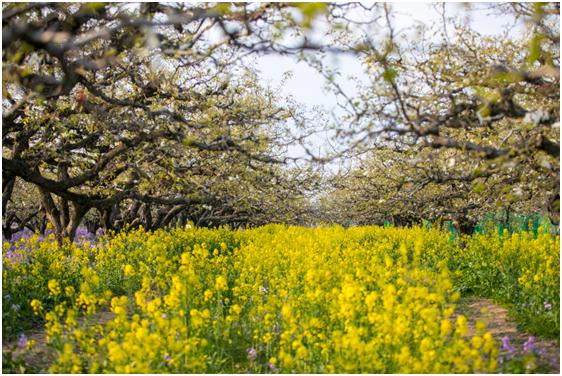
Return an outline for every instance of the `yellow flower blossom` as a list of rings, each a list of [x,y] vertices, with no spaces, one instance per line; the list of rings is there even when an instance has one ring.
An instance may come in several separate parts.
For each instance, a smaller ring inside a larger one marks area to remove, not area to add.
[[[61,292],[61,288],[57,280],[51,279],[48,283],[48,288],[51,295],[56,296],[60,294]]]
[[[42,312],[43,308],[43,307],[40,301],[36,299],[33,299],[30,304],[34,314],[37,315],[38,315]]]
[[[135,275],[135,273],[134,268],[129,264],[125,264],[127,265],[123,265],[122,268],[123,271],[125,276],[131,276]]]
[[[221,275],[221,276],[216,277],[215,284],[215,288],[219,291],[224,291],[228,289],[227,281],[225,277]]]

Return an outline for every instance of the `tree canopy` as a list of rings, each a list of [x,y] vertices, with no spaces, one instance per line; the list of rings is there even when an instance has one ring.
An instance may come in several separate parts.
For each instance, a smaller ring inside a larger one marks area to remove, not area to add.
[[[202,226],[230,225],[239,226],[279,222],[313,224],[322,221],[345,223],[379,223],[390,218],[406,225],[424,219],[452,218],[469,225],[487,212],[498,210],[548,213],[555,223],[559,217],[559,3],[491,5],[489,10],[528,22],[523,37],[482,36],[455,18],[444,17],[440,23],[418,27],[415,38],[396,30],[389,4],[260,3],[140,4],[108,3],[3,3],[2,9],[3,45],[3,236],[24,228],[43,229],[47,220],[60,238],[72,237],[83,222],[116,230],[139,226],[152,229],[190,221]],[[329,88],[338,96],[343,115],[331,124],[310,122],[310,112],[277,89],[264,85],[248,58],[265,54],[288,55],[306,61],[323,75]],[[367,78],[354,96],[343,90],[325,56],[342,53],[360,62]],[[320,128],[332,130],[336,151],[319,155],[310,151],[305,141]],[[325,164],[343,159],[351,161],[351,169],[327,170]],[[308,157],[293,157],[286,151],[293,145],[302,145]]]
[[[331,216],[348,216],[352,222],[367,223],[395,217],[402,218],[402,223],[410,223],[426,219],[436,220],[445,217],[471,226],[486,213],[498,210],[547,213],[556,224],[559,220],[559,128],[560,110],[558,4],[514,4],[498,7],[497,12],[511,12],[514,18],[524,17],[529,23],[526,35],[519,39],[504,37],[484,37],[461,24],[445,21],[437,27],[441,30],[437,41],[422,36],[417,44],[399,42],[393,34],[393,26],[388,17],[389,38],[383,51],[374,46],[362,54],[363,61],[372,79],[356,99],[347,98],[338,88],[334,88],[345,100],[351,126],[348,134],[360,137],[348,151],[354,153],[368,153],[354,170],[342,174],[334,179],[333,190],[326,200],[335,212]],[[436,30],[422,29],[419,33],[430,33]],[[353,206],[358,212],[348,212]]]

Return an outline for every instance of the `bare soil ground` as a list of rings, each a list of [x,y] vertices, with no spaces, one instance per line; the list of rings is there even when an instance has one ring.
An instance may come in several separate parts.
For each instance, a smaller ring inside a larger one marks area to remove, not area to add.
[[[18,359],[17,363],[25,364],[25,369],[18,369],[10,370],[10,372],[41,373],[48,373],[49,366],[55,359],[55,355],[50,347],[46,343],[46,338],[44,330],[34,330],[26,333],[28,342],[33,340],[35,344],[30,350],[22,349],[17,347],[17,341],[13,341],[8,343],[2,343],[3,358],[8,352],[12,351],[12,359]],[[91,319],[92,323],[103,325],[114,318],[114,313],[107,311],[96,313]]]
[[[457,307],[456,313],[466,315],[469,325],[469,335],[473,335],[475,323],[480,320],[485,323],[488,330],[501,345],[502,337],[508,336],[511,344],[520,350],[531,334],[522,332],[517,329],[517,324],[509,317],[507,309],[489,299],[474,297],[461,299]],[[550,365],[549,373],[560,374],[560,346],[557,340],[536,338],[536,348],[540,350],[542,349],[546,352],[544,356]]]

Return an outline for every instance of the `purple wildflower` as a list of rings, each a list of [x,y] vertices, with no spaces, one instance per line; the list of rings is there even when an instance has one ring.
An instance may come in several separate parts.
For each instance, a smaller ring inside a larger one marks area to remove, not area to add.
[[[12,242],[12,249],[11,249],[4,253],[4,259],[8,260],[10,263],[14,264],[18,264],[23,261],[24,257],[21,252],[23,252],[21,250],[17,250],[16,251],[15,246]]]
[[[81,226],[77,228],[74,240],[77,245],[83,247],[84,243],[89,242],[92,247],[95,242],[96,242],[97,238],[96,234],[89,232],[87,228],[83,226]]]
[[[12,263],[20,263],[26,260],[30,253],[31,249],[28,249],[29,244],[25,243],[26,240],[34,236],[34,232],[26,228],[11,235],[11,239],[7,240],[10,244],[10,249],[6,252],[3,253],[3,259],[11,262]],[[95,233],[89,232],[87,228],[83,226],[79,226],[76,231],[74,242],[79,246],[83,246],[87,241],[92,248],[99,238],[104,235],[104,230],[100,228]],[[41,242],[49,240],[49,236],[54,232],[51,230],[46,230],[43,234],[39,234],[38,241]]]
[[[169,354],[165,354],[164,357],[166,366],[170,366],[170,362],[172,359],[172,358]]]
[[[552,304],[551,304],[548,302],[544,302],[544,308],[546,311],[550,311],[552,308]]]
[[[509,337],[508,336],[504,336],[502,339],[502,350],[509,352],[510,354],[514,354],[516,350],[515,349],[510,343]]]
[[[523,344],[523,352],[526,353],[527,353],[534,350],[535,349],[536,341],[535,337],[534,336],[530,336],[527,341]]]
[[[13,234],[12,235],[9,241],[13,244],[24,239],[27,239],[34,235],[32,231],[27,228],[24,229]]]
[[[44,234],[41,234],[39,239],[40,241],[44,241],[49,235],[53,234],[53,230],[49,229],[48,229],[46,230],[45,230]]]
[[[78,237],[90,237],[92,234],[85,227],[81,226],[76,229],[76,233],[75,236]]]
[[[248,348],[250,349],[247,349],[248,357],[248,359],[252,360],[252,361],[256,359],[257,357],[257,353],[256,349],[252,348]]]
[[[268,365],[269,369],[273,371],[273,372],[277,372],[278,370],[276,366],[270,362],[268,362]]]
[[[25,334],[21,334],[18,339],[17,342],[17,347],[21,349],[26,348],[28,341],[27,336],[26,338]]]

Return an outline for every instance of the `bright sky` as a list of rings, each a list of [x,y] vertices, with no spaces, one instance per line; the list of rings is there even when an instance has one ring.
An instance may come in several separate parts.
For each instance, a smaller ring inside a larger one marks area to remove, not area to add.
[[[291,71],[293,76],[282,84],[282,92],[293,97],[298,102],[308,106],[322,106],[325,113],[337,112],[335,95],[325,90],[325,82],[322,76],[304,62],[299,62],[294,58],[275,55],[260,56],[256,62],[262,79],[269,83],[274,87],[280,87],[285,72]],[[486,5],[481,3],[472,3],[469,11],[463,3],[445,3],[445,13],[447,17],[456,16],[466,17],[470,15],[469,23],[472,28],[482,34],[489,35],[498,34],[508,25],[513,22],[513,18],[509,17],[502,18],[496,15],[490,15],[491,11],[483,9]],[[392,20],[396,30],[406,28],[412,25],[417,21],[430,25],[441,20],[441,5],[429,3],[392,3],[391,7],[398,15]],[[360,65],[354,58],[347,56],[334,56],[330,62],[331,68],[336,68],[342,72],[342,79],[338,81],[344,90],[352,94],[355,92],[355,79],[349,79],[345,77],[354,76],[361,80],[363,73]],[[320,147],[326,145],[326,140],[317,135],[314,144]],[[298,149],[293,149],[288,153],[292,156],[299,155]],[[514,33],[521,29],[522,24],[519,24]]]

